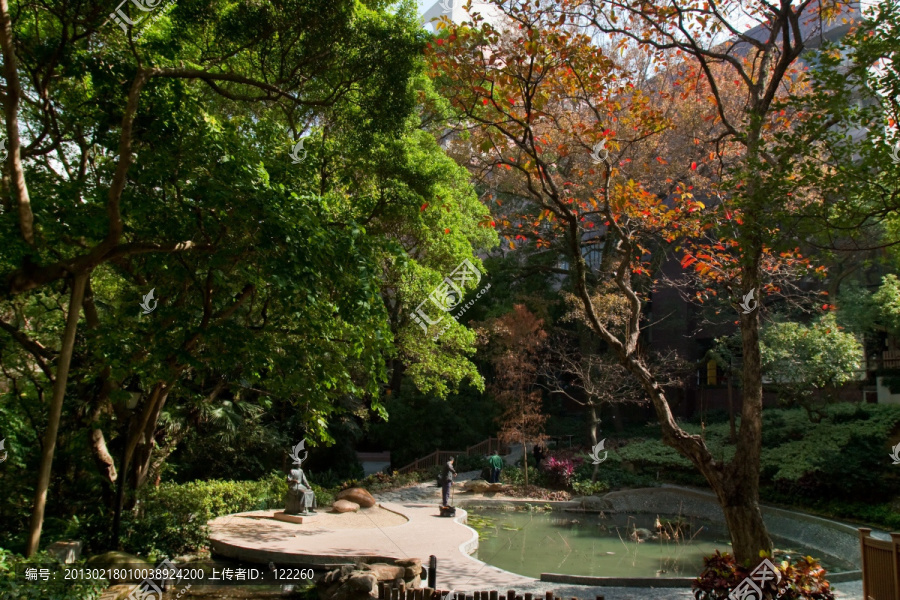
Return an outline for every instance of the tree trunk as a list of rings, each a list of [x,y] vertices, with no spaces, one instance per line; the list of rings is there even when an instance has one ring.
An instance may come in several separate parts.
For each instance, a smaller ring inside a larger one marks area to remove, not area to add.
[[[155,425],[159,412],[164,404],[172,385],[171,383],[160,382],[155,384],[144,405],[137,421],[129,419],[119,471],[120,475],[117,484],[117,493],[112,532],[112,539],[113,547],[118,547],[122,511],[125,503],[125,487],[131,471],[131,465],[136,449],[141,442],[149,423]],[[153,443],[151,438],[147,443]]]
[[[733,461],[730,465],[728,478],[721,481],[722,487],[714,488],[724,513],[726,524],[730,533],[733,553],[737,561],[741,563],[749,562],[752,567],[760,560],[760,551],[771,552],[773,546],[758,504],[758,472],[756,477],[749,476],[745,469],[735,464],[741,461]]]
[[[74,277],[67,316],[53,389],[49,416],[43,444],[29,534],[25,554],[30,557],[36,552],[39,546],[53,461],[69,370],[74,349],[74,343],[84,295],[87,273],[81,273]]]
[[[595,403],[591,402],[589,404],[590,420],[589,433],[592,449],[597,446],[598,441],[597,430],[601,421],[597,413],[597,407]],[[599,470],[599,463],[594,465],[591,479],[592,483],[596,481]]]
[[[522,441],[523,451],[523,463],[524,485],[527,490],[528,482],[528,476],[527,469],[528,465],[527,456],[527,448],[524,437]]]
[[[753,411],[747,408],[750,403],[745,403],[736,456],[730,463],[724,464],[714,459],[699,436],[688,434],[679,428],[672,415],[663,391],[642,362],[633,358],[624,362],[627,369],[636,376],[650,397],[662,428],[663,442],[690,460],[705,478],[716,495],[723,511],[732,541],[732,547],[736,560],[741,563],[759,561],[759,551],[771,552],[772,544],[759,508],[759,479],[760,447],[753,437],[761,434],[761,407],[754,424],[747,425],[753,418]]]
[[[728,379],[728,386],[727,390],[728,396],[729,420],[730,432],[730,440],[732,444],[736,443],[737,436],[734,413],[733,398],[733,371],[729,368]]]

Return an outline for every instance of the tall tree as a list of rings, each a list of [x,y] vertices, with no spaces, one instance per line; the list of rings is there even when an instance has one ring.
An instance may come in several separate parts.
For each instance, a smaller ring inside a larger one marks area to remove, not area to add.
[[[251,6],[242,2],[178,3],[144,19],[134,13],[110,22],[105,4],[52,7],[27,1],[0,5],[0,47],[3,53],[9,185],[2,197],[0,285],[4,331],[45,366],[53,389],[26,552],[32,554],[38,548],[55,448],[82,307],[92,335],[109,334],[105,294],[133,294],[122,282],[148,290],[177,258],[201,251],[210,261],[186,268],[182,294],[163,299],[178,302],[165,317],[172,344],[160,343],[160,354],[132,348],[129,357],[147,359],[135,429],[129,436],[128,453],[135,453],[143,429],[152,428],[175,384],[205,348],[202,341],[230,319],[257,313],[241,325],[270,324],[279,300],[288,312],[303,304],[317,326],[328,320],[336,327],[312,327],[326,343],[352,352],[365,372],[379,378],[388,339],[379,325],[353,330],[354,311],[364,323],[379,304],[369,256],[342,271],[317,268],[354,287],[331,286],[334,301],[316,303],[316,294],[323,286],[313,263],[369,254],[349,232],[362,231],[352,218],[328,222],[328,200],[306,201],[311,161],[291,171],[286,132],[306,132],[326,118],[328,109],[344,102],[364,107],[358,114],[359,133],[388,134],[400,128],[414,104],[407,83],[415,68],[421,40],[411,6],[394,14],[353,2],[283,2]],[[62,282],[71,290],[59,349],[31,338],[19,307]],[[126,383],[113,351],[98,368],[98,387],[106,397]],[[243,264],[240,250],[254,244],[259,253],[275,260],[272,244],[281,244],[282,271]],[[241,203],[261,207],[256,217],[272,220],[296,218],[279,231],[268,222],[240,220]],[[355,365],[331,360],[327,369],[351,390]],[[304,318],[280,326],[282,331],[302,331]],[[93,287],[90,278],[108,276],[107,268],[120,275]],[[93,445],[112,476],[101,438]],[[230,190],[217,184],[217,177],[238,185]],[[264,293],[265,276],[276,285]],[[338,306],[347,319],[334,319]],[[309,423],[324,430],[317,416]]]
[[[567,273],[591,331],[605,341],[650,397],[662,429],[663,441],[685,455],[706,478],[722,506],[738,560],[753,561],[773,547],[758,506],[762,398],[759,353],[759,291],[779,287],[769,277],[807,269],[804,260],[793,251],[782,254],[773,200],[796,189],[790,181],[793,164],[771,163],[767,144],[777,144],[779,116],[773,114],[783,86],[803,85],[791,79],[811,31],[805,19],[821,14],[824,22],[835,15],[831,8],[754,3],[749,15],[760,17],[760,29],[751,36],[723,15],[742,14],[707,3],[598,2],[525,3],[496,1],[507,19],[496,27],[478,22],[448,29],[432,48],[433,73],[464,118],[464,127],[473,131],[470,162],[487,184],[521,200],[504,214],[523,231],[510,242],[534,240],[535,247],[566,253]],[[711,455],[701,436],[687,434],[675,420],[665,391],[641,347],[642,308],[655,283],[656,257],[689,246],[703,249],[684,258],[703,277],[710,296],[720,288],[738,311],[744,349],[744,400],[736,459],[725,463]],[[718,127],[702,134],[680,131],[682,137],[706,148],[699,155],[661,156],[651,144],[678,121],[657,109],[670,88],[693,82],[693,94],[708,100],[708,114],[697,114]],[[669,69],[662,79],[650,79],[641,91],[632,77],[592,43],[596,35],[620,35],[654,51],[657,66]],[[692,187],[693,175],[712,172],[718,203],[707,207]],[[622,325],[611,323],[601,301],[609,293],[621,296],[628,308]],[[602,248],[602,263],[597,273],[587,267],[584,256],[592,248]],[[742,103],[728,105],[724,80],[746,93],[730,94]],[[654,172],[657,164],[670,171],[676,161],[679,168],[663,179]],[[780,202],[781,216],[796,207]],[[749,311],[737,308],[750,297]]]
[[[545,439],[544,426],[548,416],[542,413],[542,395],[537,383],[539,365],[544,360],[543,353],[547,335],[543,328],[543,322],[523,305],[517,303],[512,311],[487,323],[486,329],[491,341],[491,361],[495,370],[491,389],[500,407],[500,413],[497,418],[499,438],[503,444],[520,443],[523,450],[524,485],[528,487],[528,475],[527,444],[541,444]]]

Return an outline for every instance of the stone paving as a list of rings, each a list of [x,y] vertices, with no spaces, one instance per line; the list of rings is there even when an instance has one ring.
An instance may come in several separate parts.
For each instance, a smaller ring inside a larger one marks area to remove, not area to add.
[[[425,482],[397,490],[372,494],[380,502],[399,502],[430,503],[439,504],[441,501],[441,491],[435,480],[430,482]],[[470,471],[458,474],[454,482],[453,491],[454,497],[460,494],[461,490],[461,484],[472,479],[476,479],[480,477],[480,471]]]

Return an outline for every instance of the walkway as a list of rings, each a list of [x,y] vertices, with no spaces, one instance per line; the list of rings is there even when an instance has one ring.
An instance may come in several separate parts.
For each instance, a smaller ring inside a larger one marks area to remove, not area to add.
[[[440,500],[440,491],[434,482],[426,482],[398,490],[375,494],[382,509],[367,509],[355,514],[322,516],[347,522],[348,528],[310,527],[273,521],[266,510],[232,515],[212,521],[210,539],[214,552],[247,561],[264,563],[271,560],[279,564],[302,562],[309,564],[344,562],[350,557],[421,558],[425,564],[432,553],[438,559],[437,580],[439,588],[467,591],[515,589],[519,593],[530,592],[541,595],[552,590],[558,597],[591,600],[601,594],[608,600],[693,600],[692,590],[685,588],[645,588],[599,587],[546,583],[490,566],[467,555],[477,547],[477,532],[453,519],[439,518],[436,507]],[[863,600],[861,581],[833,585],[836,600]],[[460,473],[458,483],[479,477],[479,471]],[[396,514],[388,515],[387,511],[402,514],[408,521]]]

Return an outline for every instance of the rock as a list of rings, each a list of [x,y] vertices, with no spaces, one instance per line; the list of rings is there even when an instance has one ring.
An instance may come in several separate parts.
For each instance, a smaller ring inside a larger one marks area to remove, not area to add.
[[[464,484],[463,490],[470,491],[477,493],[482,493],[486,491],[490,488],[491,484],[486,481],[482,480],[470,480]]]
[[[82,549],[82,541],[57,541],[47,547],[47,552],[62,563],[69,564],[76,562],[80,557]]]
[[[127,573],[127,569],[134,569],[153,568],[154,564],[146,559],[120,551],[111,551],[106,553],[92,556],[86,562],[86,567],[91,567],[99,569],[110,570],[121,569],[123,573]],[[110,583],[118,583],[125,579],[111,579]]]
[[[347,565],[329,572],[316,583],[320,600],[377,600],[378,584],[381,582],[389,584],[392,588],[407,589],[417,589],[421,587],[421,559],[403,559],[391,564],[383,563],[361,564],[351,566]]]
[[[348,579],[346,584],[351,590],[363,592],[377,596],[377,589],[378,579],[374,574],[362,573],[357,572],[351,575]]]
[[[356,512],[360,509],[360,505],[354,502],[347,500],[342,499],[335,501],[332,507],[334,511],[339,513]]]
[[[373,563],[371,564],[362,565],[362,568],[373,572],[379,581],[392,581],[396,579],[405,579],[404,575],[405,567],[390,565],[383,563]]]
[[[417,568],[421,570],[422,559],[418,558],[409,558],[407,559],[401,559],[395,560],[395,564],[398,566]]]
[[[368,508],[376,505],[377,501],[368,491],[362,488],[357,487],[344,490],[338,493],[336,499],[339,500],[345,499],[355,503],[364,508]]]
[[[486,491],[493,493],[501,492],[505,490],[506,486],[500,483],[491,483]]]
[[[580,503],[582,508],[586,511],[610,511],[614,509],[612,503],[604,498],[596,496],[588,496],[581,499]]]

